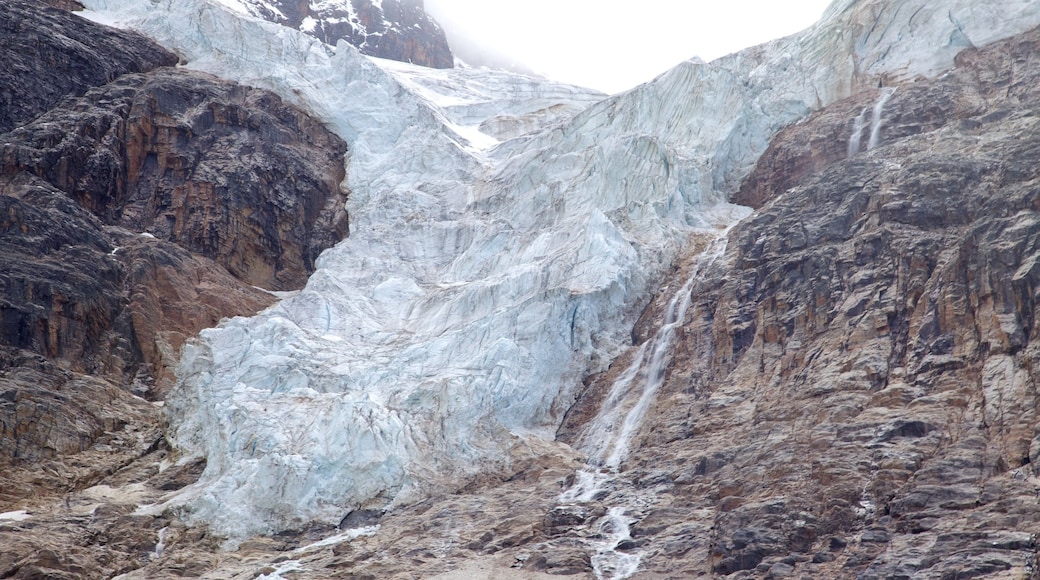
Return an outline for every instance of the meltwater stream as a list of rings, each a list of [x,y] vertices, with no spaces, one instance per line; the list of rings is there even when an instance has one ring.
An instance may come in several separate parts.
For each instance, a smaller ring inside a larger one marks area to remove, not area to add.
[[[848,145],[847,157],[852,157],[860,152],[867,114],[871,114],[870,131],[867,144],[867,151],[872,150],[879,144],[883,119],[884,107],[895,92],[895,88],[885,88],[872,108],[865,107],[853,121],[853,128]]]
[[[640,345],[631,363],[615,380],[597,415],[587,427],[577,446],[587,453],[589,467],[576,473],[575,483],[560,495],[558,500],[561,505],[587,503],[599,500],[621,473],[621,465],[628,455],[632,439],[638,431],[657,392],[664,382],[675,336],[684,322],[686,313],[692,301],[693,287],[703,274],[726,250],[728,227],[698,257],[695,265],[687,280],[669,301],[664,320],[654,337]],[[607,507],[606,514],[593,524],[589,545],[594,551],[591,561],[597,579],[620,580],[631,577],[638,569],[642,558],[641,551],[618,551],[631,540],[630,527],[636,520],[629,513],[635,505],[616,505]]]

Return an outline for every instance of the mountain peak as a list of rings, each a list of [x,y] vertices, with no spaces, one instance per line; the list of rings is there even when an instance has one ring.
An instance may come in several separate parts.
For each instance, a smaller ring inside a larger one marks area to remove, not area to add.
[[[223,4],[242,12],[310,34],[325,43],[333,46],[342,40],[358,48],[363,54],[435,68],[453,68],[454,59],[443,30],[425,11],[423,0],[218,0]]]

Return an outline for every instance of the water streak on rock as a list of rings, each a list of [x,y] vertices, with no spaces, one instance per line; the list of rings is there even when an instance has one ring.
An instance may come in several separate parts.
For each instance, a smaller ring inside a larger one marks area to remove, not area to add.
[[[853,120],[853,131],[848,144],[848,156],[851,157],[857,154],[860,150],[863,133],[865,126],[868,109],[864,108],[857,117]]]
[[[687,281],[672,298],[667,309],[663,325],[652,339],[642,346],[632,365],[618,377],[611,389],[611,393],[600,412],[590,426],[583,448],[590,453],[590,462],[616,473],[627,455],[632,438],[638,430],[657,391],[664,381],[672,345],[677,330],[681,327],[692,300],[692,289],[704,270],[716,261],[726,249],[726,240],[724,232],[699,258]],[[629,387],[642,370],[640,389],[633,389]],[[648,344],[652,345],[651,355],[644,368],[645,352]],[[609,454],[603,455],[603,447],[609,441]],[[619,425],[618,420],[624,408],[628,409]]]
[[[615,380],[598,414],[589,425],[581,440],[580,447],[589,454],[589,464],[597,469],[577,471],[574,484],[559,496],[560,503],[586,503],[603,499],[609,492],[629,451],[632,439],[639,430],[659,388],[664,382],[675,336],[685,319],[685,315],[692,301],[693,288],[704,272],[725,252],[727,227],[698,258],[687,280],[670,300],[662,325],[654,337],[641,345],[631,363]],[[606,538],[589,543],[595,552],[591,559],[596,576],[601,579],[622,580],[635,574],[643,556],[642,552],[618,551],[631,538],[630,525],[638,520],[626,514],[636,506],[616,505],[608,508],[607,513],[592,526],[597,538]],[[650,348],[650,356],[645,355]]]
[[[873,109],[871,123],[871,131],[867,149],[870,150],[876,147],[879,142],[882,123],[882,118],[883,110],[887,102],[895,92],[895,88],[890,88],[884,90],[881,96],[874,106]]]

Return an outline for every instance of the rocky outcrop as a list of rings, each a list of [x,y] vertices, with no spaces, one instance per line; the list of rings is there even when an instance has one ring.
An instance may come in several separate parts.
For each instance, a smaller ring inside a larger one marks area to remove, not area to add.
[[[102,443],[105,437],[125,429],[140,430],[142,425],[153,425],[152,446],[157,438],[158,410],[137,395],[158,398],[172,385],[172,372],[183,341],[227,316],[252,314],[273,302],[274,297],[237,280],[216,264],[167,242],[106,226],[63,193],[33,176],[22,174],[0,180],[0,332],[0,461],[6,472],[20,467],[30,473],[43,462],[56,462],[54,472],[68,475],[55,489],[65,489],[109,471],[115,458],[103,455],[81,470],[63,462]],[[44,489],[27,489],[25,480],[15,478],[2,484],[8,494],[45,495]],[[123,463],[129,458],[115,454]]]
[[[1037,392],[1040,235],[1037,190],[1040,33],[1034,32],[1008,42],[960,54],[956,70],[940,78],[881,89],[843,101],[780,133],[747,181],[741,199],[762,207],[730,233],[728,249],[715,263],[705,263],[668,374],[622,474],[649,499],[633,512],[632,536],[648,576],[887,578],[1034,577],[1038,569],[1040,513],[1040,397]],[[880,131],[868,149],[872,112],[877,105]],[[868,112],[861,143],[852,137],[865,108]],[[602,503],[622,502],[624,491],[608,491]],[[663,300],[647,315],[660,324]]]
[[[150,71],[158,67],[176,65],[177,57],[139,34],[100,26],[58,8],[49,8],[30,0],[5,0],[0,6],[0,35],[3,57],[0,61],[0,135],[35,118],[55,106],[65,96],[82,94],[89,88],[107,83],[125,73]]]
[[[77,0],[45,0],[45,3],[53,7],[68,11],[74,11],[83,10],[84,6]]]
[[[162,393],[171,383],[171,370],[183,341],[226,316],[251,314],[274,302],[271,295],[238,281],[211,260],[196,256],[173,244],[117,228],[107,227],[59,190],[25,173],[0,179],[0,321],[0,344],[39,354],[69,370],[112,380],[143,395],[157,388]]]
[[[0,149],[0,169],[5,175],[25,171],[43,177],[108,224],[149,233],[217,261],[238,278],[253,285],[280,291],[301,287],[319,252],[347,235],[347,218],[339,183],[343,177],[344,143],[307,115],[287,105],[271,93],[220,81],[203,73],[166,69],[145,75],[126,75],[6,135]]]
[[[311,34],[326,44],[333,45],[342,40],[358,48],[363,54],[435,68],[453,68],[454,59],[443,29],[425,12],[423,0],[343,0],[319,2],[304,0],[240,0],[245,9],[254,15]]]
[[[9,578],[40,578],[59,579],[110,578],[139,569],[168,551],[174,552],[184,545],[196,546],[199,551],[190,559],[170,564],[162,577],[198,577],[218,559],[219,546],[201,530],[188,530],[173,518],[140,514],[134,510],[141,504],[158,501],[162,493],[178,489],[198,477],[202,464],[170,465],[168,451],[157,445],[128,460],[113,464],[112,470],[93,480],[81,481],[85,489],[68,491],[52,501],[36,496],[34,504],[19,503],[22,508],[10,520],[0,516],[0,575]],[[101,454],[120,455],[124,439],[161,440],[156,424],[138,423],[139,432],[122,431],[114,434],[104,442],[105,451],[89,451],[81,454],[82,463],[104,461]],[[61,489],[54,480],[75,472],[76,466],[60,465],[45,462],[35,471],[35,489]],[[0,485],[7,484],[9,469],[0,470]],[[4,497],[0,490],[0,507]]]
[[[174,62],[172,55],[140,37],[110,30],[58,10],[19,1],[3,4],[1,88],[27,105],[6,121],[25,124],[0,136],[0,467],[0,507],[90,486],[162,445],[158,409],[144,398],[160,399],[173,383],[173,370],[184,342],[226,317],[254,314],[276,300],[264,289],[301,288],[319,252],[348,234],[343,191],[345,144],[316,121],[271,94],[191,72],[167,68],[131,73]]]

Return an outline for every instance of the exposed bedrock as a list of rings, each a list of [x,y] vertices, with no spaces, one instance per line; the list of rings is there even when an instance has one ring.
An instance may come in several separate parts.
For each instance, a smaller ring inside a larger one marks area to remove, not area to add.
[[[1030,577],[1036,574],[1040,448],[1038,290],[1040,286],[1040,93],[1040,34],[1034,32],[987,48],[961,53],[956,70],[940,78],[866,93],[836,104],[779,133],[745,184],[741,200],[761,207],[730,232],[728,250],[698,284],[665,382],[627,464],[626,476],[655,498],[633,525],[647,573],[761,577],[897,578]],[[879,135],[868,148],[872,111],[882,100]],[[860,150],[849,146],[864,108],[868,110]],[[661,317],[660,299],[643,324]]]
[[[107,224],[152,234],[216,261],[239,279],[267,289],[283,290],[301,287],[319,252],[347,235],[347,217],[339,184],[344,175],[343,161],[346,145],[313,119],[268,92],[222,81],[203,73],[164,68],[147,75],[127,75],[103,87],[99,87],[5,136],[0,148],[0,168],[6,175],[23,170],[40,176],[67,193]]]
[[[125,73],[150,71],[158,67],[176,64],[178,57],[138,33],[110,28],[89,22],[62,9],[43,6],[35,0],[5,0],[0,5],[0,85],[0,133],[4,133],[35,118],[58,104],[61,99],[70,95],[80,95],[89,88],[107,83]],[[72,8],[76,6],[68,2],[54,2],[55,7]]]
[[[318,254],[348,234],[343,190],[345,144],[315,120],[269,93],[184,70],[165,68],[135,74],[177,61],[172,54],[136,35],[115,31],[54,8],[13,0],[0,7],[0,93],[25,105],[22,109],[0,106],[5,127],[0,132],[0,466],[0,510],[18,498],[41,497],[94,483],[158,444],[158,409],[143,398],[160,399],[170,387],[183,343],[226,317],[253,314],[276,301],[269,291],[301,288]]]
[[[453,68],[454,58],[442,28],[426,13],[423,0],[338,0],[321,2],[304,0],[241,0],[243,6],[250,13],[261,18],[303,31],[332,46],[342,40],[358,48],[363,54],[435,68]]]

